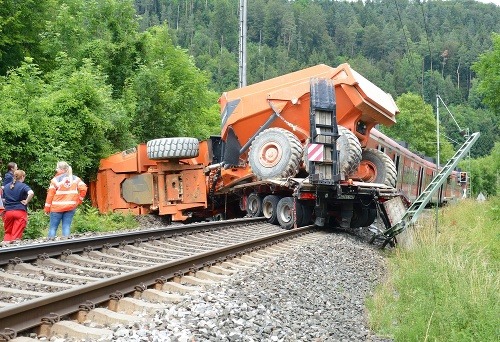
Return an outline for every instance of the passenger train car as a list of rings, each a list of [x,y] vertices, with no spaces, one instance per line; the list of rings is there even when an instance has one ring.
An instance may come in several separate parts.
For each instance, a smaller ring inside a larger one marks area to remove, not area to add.
[[[405,196],[411,201],[415,200],[429,184],[436,174],[436,165],[433,158],[423,157],[409,150],[406,143],[399,143],[374,128],[371,130],[367,148],[372,148],[382,152],[389,156],[394,163],[397,172],[396,181],[396,188],[402,191]],[[438,203],[438,194],[439,196],[439,204],[465,197],[467,186],[467,174],[458,170],[454,170],[448,178],[446,183],[441,187],[440,191],[433,196],[432,203],[434,204]]]

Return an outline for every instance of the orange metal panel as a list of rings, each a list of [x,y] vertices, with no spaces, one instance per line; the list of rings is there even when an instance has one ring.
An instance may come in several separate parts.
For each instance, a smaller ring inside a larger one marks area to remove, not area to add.
[[[229,127],[233,128],[242,147],[275,111],[281,115],[269,127],[281,127],[293,132],[303,141],[309,136],[310,78],[329,78],[334,80],[337,103],[337,122],[355,132],[356,123],[361,119],[367,124],[367,133],[377,123],[388,125],[395,123],[395,116],[399,111],[391,96],[386,93],[345,64],[333,68],[322,64],[224,93],[219,100],[223,115],[229,102],[237,102],[234,109],[227,118],[222,129],[222,137],[225,141]],[[363,146],[367,143],[368,137],[358,134]]]

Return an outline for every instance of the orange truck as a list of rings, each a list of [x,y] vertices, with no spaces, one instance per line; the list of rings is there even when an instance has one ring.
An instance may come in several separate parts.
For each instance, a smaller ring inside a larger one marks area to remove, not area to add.
[[[214,220],[247,216],[264,216],[269,222],[281,225],[285,229],[312,224],[338,226],[344,228],[370,226],[379,213],[388,227],[396,219],[389,212],[393,206],[399,212],[404,202],[395,188],[396,169],[391,159],[376,149],[367,148],[372,128],[377,124],[392,125],[399,111],[392,97],[345,64],[335,68],[322,64],[224,93],[219,100],[221,111],[221,134],[202,141],[190,137],[158,138],[101,160],[96,180],[91,183],[91,197],[93,204],[102,212],[130,212],[137,215],[152,213],[165,216],[173,221]]]

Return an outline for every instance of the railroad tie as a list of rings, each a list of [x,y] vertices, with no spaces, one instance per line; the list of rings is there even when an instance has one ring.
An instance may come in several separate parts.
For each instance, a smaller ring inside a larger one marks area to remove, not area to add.
[[[96,328],[88,327],[78,323],[71,321],[60,321],[51,326],[51,335],[61,337],[67,336],[71,336],[76,339],[87,339],[94,340],[107,338],[111,339],[113,335],[113,331],[109,329],[101,328]]]
[[[152,303],[142,300],[128,297],[124,297],[118,301],[117,312],[123,312],[132,315],[136,313],[143,313],[141,312],[153,313],[162,310],[166,307],[162,304]]]
[[[145,300],[149,302],[158,303],[177,303],[182,301],[182,300],[186,297],[181,295],[168,293],[158,290],[152,289],[147,289],[141,293],[141,299]]]
[[[87,314],[86,319],[96,323],[108,326],[116,323],[125,324],[133,322],[140,321],[139,317],[127,314],[117,312],[104,308],[96,308],[91,310]]]
[[[262,258],[258,258],[248,255],[242,255],[240,258],[245,261],[253,262],[259,264],[263,261]]]
[[[194,276],[182,276],[180,280],[181,285],[182,284],[185,283],[193,285],[210,285],[216,283],[215,281],[211,280],[204,279],[198,278]]]
[[[198,278],[206,280],[220,281],[225,280],[229,278],[229,276],[217,274],[210,272],[202,270],[200,270],[195,273],[195,277]]]
[[[167,282],[162,285],[161,291],[168,291],[174,293],[181,293],[181,294],[193,292],[202,290],[200,289],[202,288],[195,286],[188,286],[174,282]]]
[[[209,266],[207,269],[207,271],[217,274],[226,275],[231,275],[237,272],[237,270],[234,270],[218,266],[214,265],[215,266]]]

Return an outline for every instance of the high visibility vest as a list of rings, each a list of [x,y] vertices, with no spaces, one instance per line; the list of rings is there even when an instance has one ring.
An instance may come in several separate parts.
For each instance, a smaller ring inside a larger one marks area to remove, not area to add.
[[[78,177],[73,175],[72,180],[65,174],[61,174],[52,179],[48,190],[45,205],[45,211],[56,212],[63,212],[72,210],[82,203],[87,191],[87,185]]]

